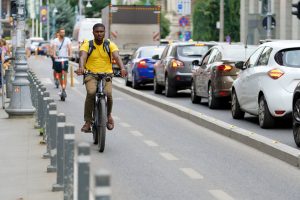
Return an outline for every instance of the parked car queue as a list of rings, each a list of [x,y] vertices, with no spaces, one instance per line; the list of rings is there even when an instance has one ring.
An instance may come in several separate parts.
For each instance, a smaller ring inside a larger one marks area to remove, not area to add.
[[[165,90],[166,97],[172,97],[176,96],[177,91],[184,89],[191,89],[191,101],[198,104],[202,98],[207,98],[209,108],[214,109],[218,108],[220,104],[230,102],[232,117],[235,119],[242,119],[246,113],[257,116],[260,128],[273,128],[277,120],[286,119],[293,122],[293,133],[294,139],[298,147],[300,147],[300,56],[300,41],[291,41],[284,40],[266,42],[258,46],[239,44],[229,44],[213,42],[177,42],[166,45],[162,53],[151,57],[156,60],[153,70],[153,89],[155,94],[161,94]],[[127,79],[126,85],[130,86]]]

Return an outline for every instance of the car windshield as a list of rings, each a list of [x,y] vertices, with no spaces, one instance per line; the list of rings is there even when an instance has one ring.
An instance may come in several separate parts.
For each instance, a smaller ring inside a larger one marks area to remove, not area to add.
[[[155,55],[159,55],[160,56],[165,47],[161,46],[163,47],[155,47],[145,48],[141,50],[140,58],[151,57]]]
[[[300,49],[288,49],[281,51],[276,54],[275,57],[276,62],[280,65],[287,66],[287,67],[291,67],[300,68],[300,58],[299,60],[300,54]]]
[[[224,54],[222,58],[223,60],[238,61],[244,61],[258,48],[255,46],[249,46],[246,48],[242,45],[227,45],[229,46],[225,46],[223,53]]]
[[[196,57],[203,56],[208,50],[208,46],[179,46],[178,49],[178,53],[180,56],[189,57],[198,56]]]

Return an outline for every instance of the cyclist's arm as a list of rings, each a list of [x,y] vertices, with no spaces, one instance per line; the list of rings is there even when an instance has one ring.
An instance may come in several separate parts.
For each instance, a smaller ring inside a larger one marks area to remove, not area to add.
[[[113,54],[112,55],[117,64],[120,68],[122,71],[124,69],[125,70],[121,57],[119,55],[119,51],[115,51],[111,53]]]
[[[84,71],[85,66],[88,54],[86,51],[81,50],[79,53],[80,55],[79,63],[79,67],[78,69],[79,73],[83,73]]]
[[[72,48],[71,41],[68,45],[68,56],[71,57],[72,55]]]

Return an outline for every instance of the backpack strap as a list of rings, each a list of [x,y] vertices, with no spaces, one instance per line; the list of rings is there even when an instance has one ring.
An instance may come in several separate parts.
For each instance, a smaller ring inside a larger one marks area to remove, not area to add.
[[[104,39],[103,43],[103,47],[104,51],[106,51],[110,59],[110,62],[113,62],[111,61],[111,57],[110,46],[109,48],[110,44],[110,41],[108,39]]]
[[[92,52],[95,48],[93,41],[94,40],[90,40],[89,43],[89,47],[88,51],[87,60],[85,61],[87,61]]]
[[[106,38],[103,42],[103,49],[106,53],[107,52],[108,55],[110,59],[110,63],[111,61],[111,56],[110,49],[109,44],[110,46],[110,41],[107,39]],[[90,40],[89,42],[89,46],[87,59],[87,61],[92,52],[95,48],[93,40]]]

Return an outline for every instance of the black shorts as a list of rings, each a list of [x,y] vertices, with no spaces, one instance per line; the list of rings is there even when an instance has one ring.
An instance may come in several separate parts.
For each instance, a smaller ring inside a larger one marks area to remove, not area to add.
[[[68,68],[69,64],[68,61],[62,61],[64,62],[58,61],[54,61],[54,65],[53,65],[55,72],[59,73],[63,72],[62,71],[63,68],[65,72],[68,72]]]

